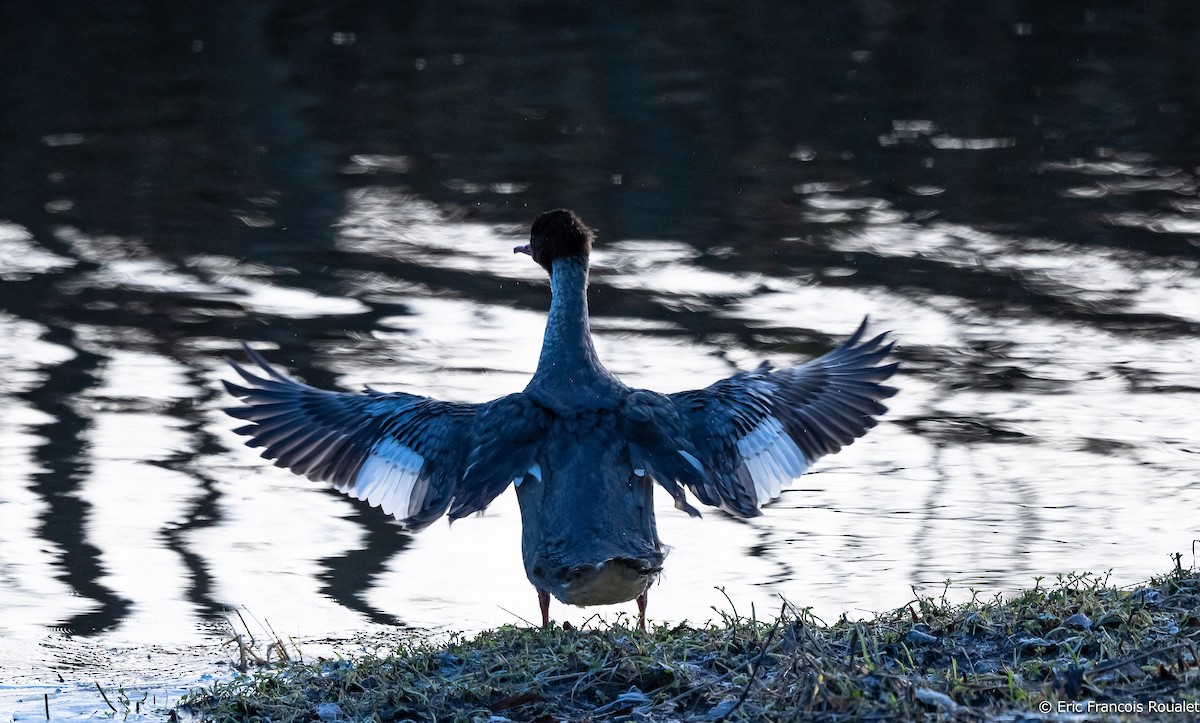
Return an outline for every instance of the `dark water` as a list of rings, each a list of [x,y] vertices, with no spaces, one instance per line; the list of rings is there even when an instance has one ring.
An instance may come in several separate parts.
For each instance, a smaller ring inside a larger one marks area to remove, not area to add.
[[[442,3],[343,8],[309,2],[236,4],[218,10],[184,3],[6,4],[0,12],[0,643],[65,633],[136,644],[210,639],[238,606],[285,634],[340,635],[381,623],[470,630],[537,615],[520,567],[517,506],[507,494],[485,516],[407,536],[377,511],[263,463],[232,434],[218,382],[242,339],[313,385],[407,390],[476,402],[521,389],[535,365],[549,293],[544,273],[511,251],[540,210],[571,206],[600,231],[591,301],[601,357],[631,384],[666,390],[696,388],[764,358],[788,364],[829,350],[866,314],[899,339],[900,391],[880,428],[799,481],[759,520],[687,519],[662,501],[661,534],[674,548],[651,604],[652,619],[709,618],[721,584],[739,607],[775,608],[779,594],[828,615],[898,606],[947,580],[991,594],[1070,570],[1109,570],[1123,582],[1163,570],[1200,535],[1200,390],[1195,371],[1200,352],[1200,13],[1192,2],[972,4],[869,1],[824,7],[695,3],[667,11],[633,5]],[[582,620],[592,613],[556,606],[555,617]]]

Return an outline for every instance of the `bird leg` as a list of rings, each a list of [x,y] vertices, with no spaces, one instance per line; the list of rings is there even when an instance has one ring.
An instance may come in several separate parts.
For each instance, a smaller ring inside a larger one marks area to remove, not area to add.
[[[550,628],[549,612],[550,598],[549,593],[538,589],[538,598],[542,619],[542,628]]]
[[[648,595],[648,589],[636,598],[639,613],[638,622],[638,627],[642,632],[646,632],[646,618],[645,613],[647,605]]]

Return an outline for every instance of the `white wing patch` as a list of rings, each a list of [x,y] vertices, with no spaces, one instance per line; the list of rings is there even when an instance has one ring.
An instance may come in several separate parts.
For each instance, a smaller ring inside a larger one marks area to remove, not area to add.
[[[413,492],[424,458],[405,446],[389,438],[374,448],[364,462],[348,493],[377,507],[401,520],[411,517],[420,507],[422,500],[413,500]]]
[[[811,464],[775,418],[768,416],[750,433],[738,440],[737,445],[743,466],[749,473],[754,483],[758,504],[762,505],[780,496],[783,486],[801,475]]]

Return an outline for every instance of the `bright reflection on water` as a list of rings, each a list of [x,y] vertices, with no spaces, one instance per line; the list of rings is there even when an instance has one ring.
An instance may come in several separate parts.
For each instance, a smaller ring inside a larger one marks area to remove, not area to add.
[[[3,105],[40,124],[32,139],[0,141],[0,511],[0,665],[34,675],[46,666],[101,665],[63,640],[130,647],[214,642],[235,607],[286,636],[335,637],[397,625],[471,630],[534,618],[538,609],[520,564],[519,513],[510,490],[483,515],[409,535],[376,510],[265,463],[236,436],[219,383],[245,340],[290,374],[322,387],[397,389],[475,403],[522,389],[536,365],[550,291],[543,271],[513,251],[538,211],[569,205],[599,230],[590,297],[598,352],[629,385],[667,391],[698,388],[762,360],[795,364],[831,349],[869,315],[873,329],[893,331],[901,367],[889,413],[870,434],[798,481],[759,518],[743,522],[713,511],[693,521],[659,493],[659,531],[672,550],[649,607],[652,620],[709,619],[712,606],[773,611],[782,597],[828,617],[901,606],[918,590],[1004,593],[1059,572],[1112,570],[1116,581],[1133,582],[1168,568],[1172,552],[1191,562],[1200,502],[1196,366],[1200,351],[1200,214],[1195,89],[1164,85],[1155,42],[1123,42],[1109,67],[1046,61],[1041,52],[1093,58],[1093,33],[1120,36],[1139,24],[1118,13],[1040,36],[1045,20],[1024,18],[1035,32],[1000,42],[1003,66],[912,58],[914,32],[900,12],[826,56],[823,42],[774,42],[762,65],[730,72],[672,41],[642,39],[628,57],[608,52],[615,18],[556,22],[531,35],[515,20],[463,12],[428,22],[428,45],[414,50],[399,32],[349,45],[305,45],[364,21],[348,15],[241,17],[246,37],[272,41],[225,47],[214,29],[186,67],[111,60],[147,88],[88,84],[91,110],[46,107],[8,89]],[[132,21],[98,26],[111,47],[196,47],[193,32],[166,39]],[[709,34],[729,58],[749,58],[741,38],[760,38],[758,26]],[[827,40],[843,19],[821,13],[796,24]],[[697,37],[691,16],[665,15],[645,24]],[[553,617],[579,624],[594,612],[554,605]],[[41,74],[21,85],[75,98]],[[496,63],[519,82],[496,98]],[[545,36],[556,50],[550,59],[527,44]],[[216,102],[216,120],[189,115]],[[545,77],[565,95],[547,98]]]
[[[938,265],[944,273],[985,274],[1063,302],[1063,314],[1033,314],[1024,299],[994,299],[983,313],[969,299],[854,283],[854,263],[823,285],[811,274],[766,264],[755,272],[722,270],[722,263],[679,241],[618,240],[597,250],[593,287],[597,347],[603,359],[630,384],[667,391],[699,387],[766,356],[779,365],[803,361],[849,332],[864,313],[878,329],[893,329],[904,362],[891,412],[877,430],[797,482],[763,517],[746,523],[712,511],[701,521],[689,519],[660,494],[660,532],[673,549],[651,609],[658,620],[705,619],[723,602],[717,584],[739,605],[773,608],[781,596],[829,615],[885,608],[944,580],[988,591],[1011,590],[1036,576],[1074,569],[1111,569],[1128,581],[1165,566],[1167,554],[1190,544],[1179,514],[1200,504],[1194,431],[1196,336],[1144,331],[1140,318],[1194,320],[1199,282],[1191,260],[985,233],[960,225],[902,223],[832,236],[829,251]],[[44,327],[6,314],[3,354],[7,408],[2,429],[4,628],[9,636],[116,612],[102,631],[118,639],[177,641],[206,633],[195,625],[215,608],[240,605],[285,634],[340,634],[374,622],[475,629],[537,614],[519,559],[519,514],[510,492],[481,516],[409,537],[375,511],[264,463],[235,436],[214,383],[229,376],[215,351],[235,343],[191,339],[196,352],[180,360],[156,354],[152,335],[137,328],[74,324],[74,345],[92,359],[86,387],[56,401],[83,423],[71,486],[47,497],[47,450],[59,424],[27,399],[56,367],[78,358],[70,348],[44,341]],[[278,276],[271,268],[243,268],[232,258],[192,257],[186,267],[98,252],[124,245],[63,230],[73,249],[97,268],[61,285],[233,300],[251,318],[336,317],[374,310],[370,329],[352,338],[300,339],[286,352],[266,351],[282,367],[311,346],[309,367],[330,370],[321,382],[421,392],[478,402],[521,389],[536,365],[548,288],[539,268],[508,250],[521,236],[483,224],[448,222],[426,203],[378,186],[352,191],[337,239],[342,252],[470,273],[496,291],[475,299],[379,271],[339,272],[349,297],[331,297],[256,279]],[[93,568],[82,593],[60,567],[78,545]],[[6,273],[46,274],[66,266],[50,254],[32,253]],[[617,303],[623,315],[610,315],[604,302],[626,292],[641,299]],[[580,621],[592,613],[558,607],[555,616]],[[697,335],[686,328],[698,314],[711,331]],[[59,510],[65,497],[79,516]],[[252,324],[240,336],[257,342]]]

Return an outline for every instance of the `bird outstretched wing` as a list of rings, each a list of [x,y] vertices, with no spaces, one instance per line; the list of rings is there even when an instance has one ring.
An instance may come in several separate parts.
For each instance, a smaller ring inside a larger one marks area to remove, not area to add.
[[[361,393],[332,392],[315,388],[284,376],[253,350],[245,346],[246,355],[259,369],[256,375],[231,360],[230,364],[246,385],[224,382],[227,390],[244,404],[224,410],[232,416],[251,422],[235,431],[248,437],[247,446],[264,448],[261,456],[310,479],[325,482],[398,518],[410,529],[419,530],[449,511],[454,519],[483,509],[516,478],[522,477],[533,463],[534,446],[542,421],[540,411],[518,393],[483,404],[451,403],[405,393],[385,393],[369,389]]]
[[[896,370],[898,363],[883,363],[892,347],[883,333],[865,342],[866,318],[852,337],[835,350],[797,366],[772,370],[767,364],[753,371],[743,371],[703,389],[666,395],[676,409],[683,431],[704,474],[680,479],[702,503],[720,508],[739,517],[759,516],[759,506],[779,496],[783,486],[802,474],[820,457],[837,451],[866,433],[887,409],[880,401],[894,395],[897,389],[883,384]]]

